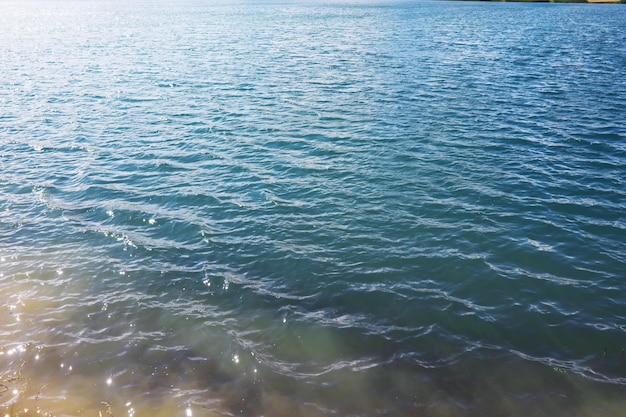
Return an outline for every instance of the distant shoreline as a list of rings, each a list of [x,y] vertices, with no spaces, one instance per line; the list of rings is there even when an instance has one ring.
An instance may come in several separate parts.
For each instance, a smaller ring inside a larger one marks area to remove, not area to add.
[[[462,0],[465,1],[470,1],[493,2],[517,2],[540,3],[582,3],[605,4],[626,4],[626,0]]]

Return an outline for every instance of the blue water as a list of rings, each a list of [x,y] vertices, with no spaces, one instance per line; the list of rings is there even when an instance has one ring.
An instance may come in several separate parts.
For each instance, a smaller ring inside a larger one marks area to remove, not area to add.
[[[9,415],[248,416],[622,416],[626,407],[626,88],[626,8],[622,5],[419,2],[385,3],[353,2],[67,1],[0,1],[0,409]]]

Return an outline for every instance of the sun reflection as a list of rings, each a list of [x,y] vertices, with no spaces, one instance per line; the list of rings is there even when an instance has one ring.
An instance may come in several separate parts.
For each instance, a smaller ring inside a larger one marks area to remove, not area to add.
[[[189,407],[185,410],[186,416],[187,417],[192,417],[192,411],[190,407]]]
[[[24,345],[21,344],[6,351],[6,354],[10,356],[18,353],[22,353],[26,351],[26,349]]]

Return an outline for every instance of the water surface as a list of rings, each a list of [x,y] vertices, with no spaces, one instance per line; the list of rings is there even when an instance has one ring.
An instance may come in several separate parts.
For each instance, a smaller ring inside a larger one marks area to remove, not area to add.
[[[0,408],[9,415],[248,416],[621,416],[626,406],[626,242],[626,31],[626,9],[619,5],[523,4],[432,2],[407,3],[121,2],[62,1],[0,2],[0,379]]]

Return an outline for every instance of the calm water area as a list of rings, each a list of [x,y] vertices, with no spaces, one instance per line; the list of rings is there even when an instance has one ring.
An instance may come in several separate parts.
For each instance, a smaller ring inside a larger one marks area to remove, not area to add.
[[[0,0],[0,416],[188,417],[370,417],[624,417],[626,403],[626,5],[453,2],[285,1],[174,1]]]

